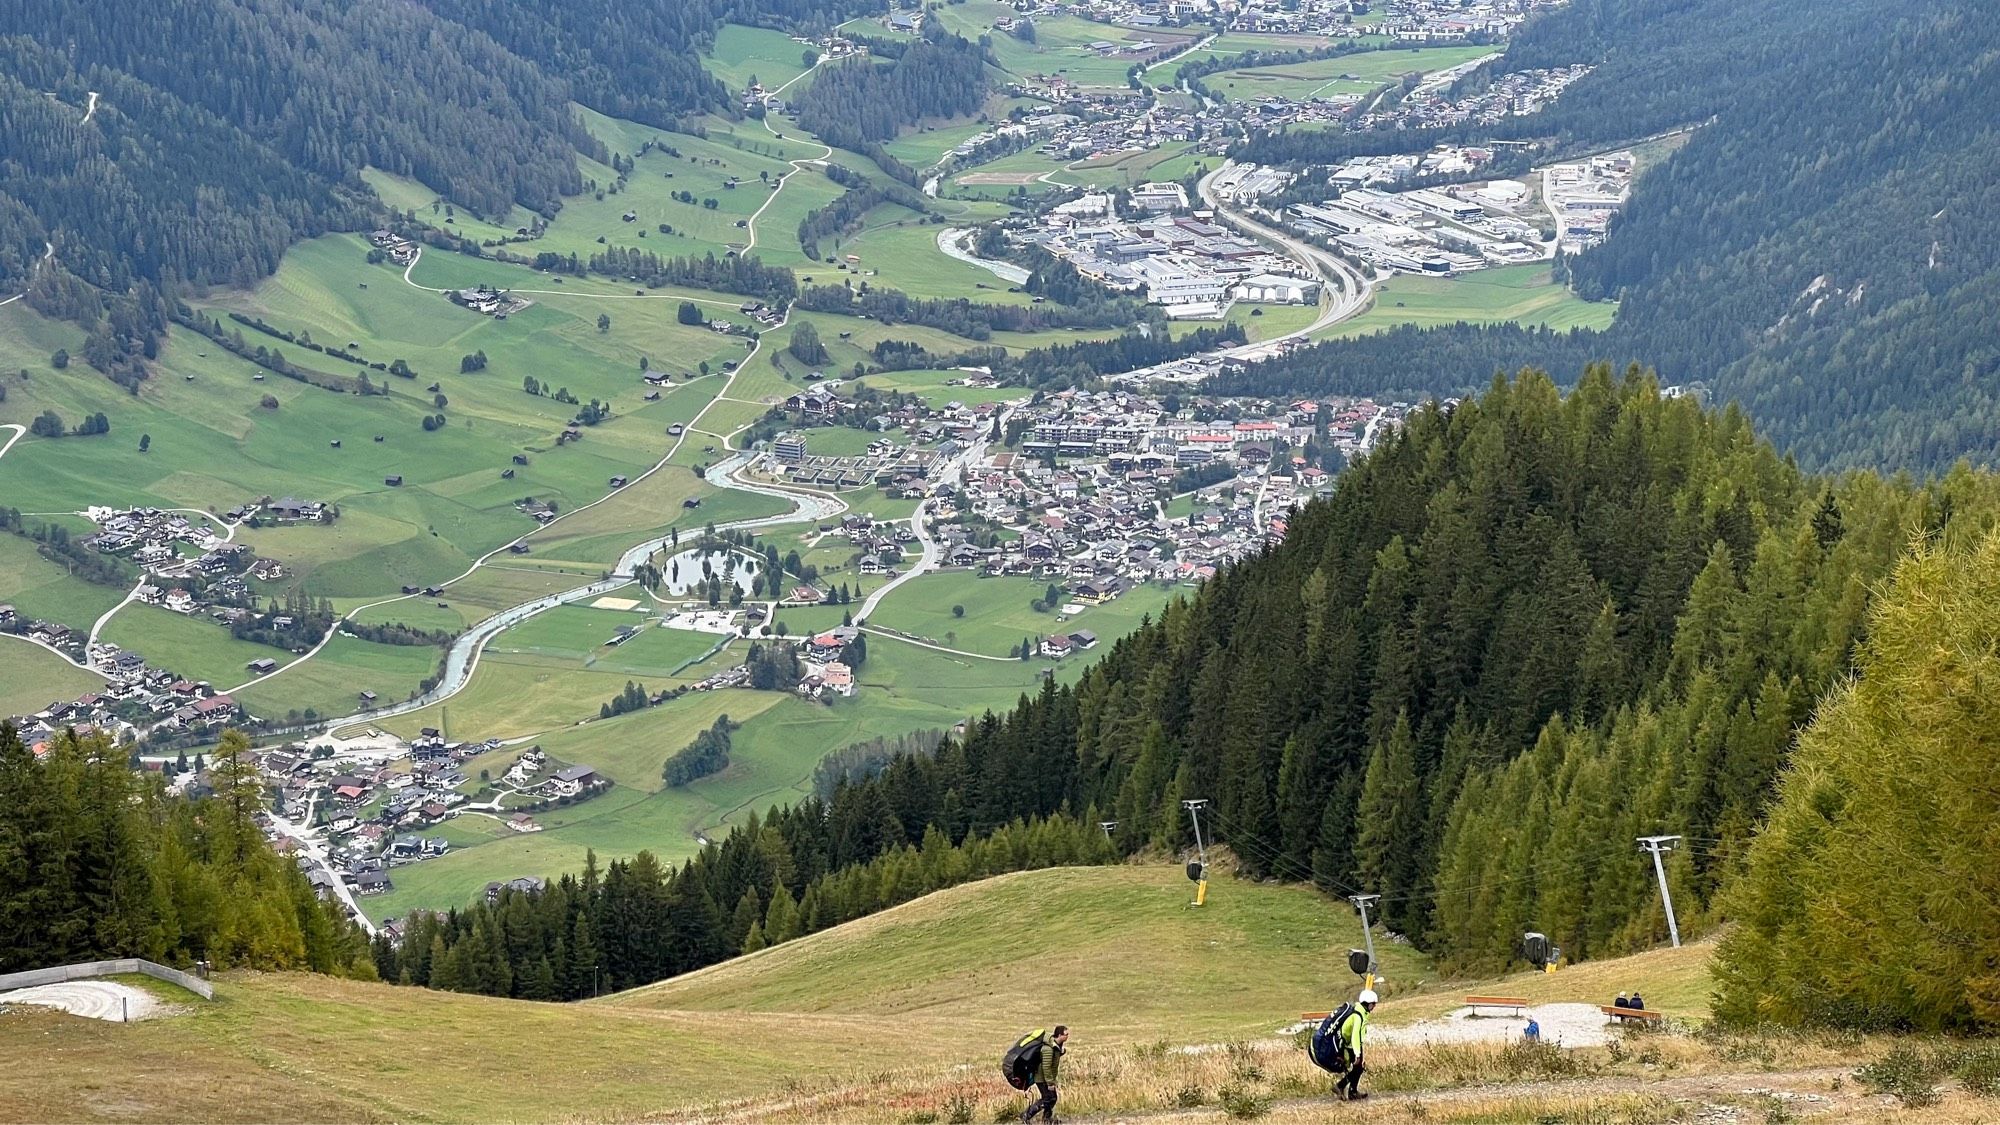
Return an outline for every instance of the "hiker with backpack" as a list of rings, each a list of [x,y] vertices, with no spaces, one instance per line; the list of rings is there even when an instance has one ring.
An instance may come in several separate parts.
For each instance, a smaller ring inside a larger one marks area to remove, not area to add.
[[[1357,1087],[1366,1068],[1363,1063],[1367,1021],[1379,999],[1374,989],[1364,989],[1353,1003],[1344,1003],[1326,1017],[1308,1042],[1308,1052],[1314,1064],[1338,1076],[1335,1087],[1336,1095],[1350,1101],[1367,1098]]]
[[[1023,1117],[1024,1124],[1032,1121],[1039,1111],[1044,1122],[1052,1125],[1055,1121],[1054,1112],[1058,1097],[1057,1078],[1060,1061],[1065,1051],[1067,1028],[1063,1025],[1057,1025],[1052,1034],[1042,1042],[1033,1079],[1039,1098],[1030,1104]]]
[[[1010,1086],[1017,1090],[1025,1090],[1031,1085],[1036,1087],[1036,1099],[1031,1101],[1023,1117],[1024,1125],[1040,1113],[1045,1122],[1055,1123],[1054,1110],[1057,1100],[1057,1080],[1061,1057],[1065,1052],[1067,1026],[1057,1024],[1052,1033],[1046,1034],[1039,1029],[1022,1037],[1004,1054],[1001,1066],[1002,1072]]]
[[[1346,1056],[1350,1061],[1350,1067],[1342,1078],[1336,1082],[1335,1093],[1349,1101],[1363,1100],[1368,1096],[1359,1091],[1358,1084],[1365,1071],[1364,1050],[1368,1018],[1379,1001],[1374,989],[1365,989],[1358,996],[1356,1010],[1343,1029],[1342,1039]],[[1342,1095],[1343,1087],[1347,1092]]]

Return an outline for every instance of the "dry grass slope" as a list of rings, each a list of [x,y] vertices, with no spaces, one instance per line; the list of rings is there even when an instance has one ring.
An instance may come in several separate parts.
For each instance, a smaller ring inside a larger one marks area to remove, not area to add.
[[[1887,1052],[1890,1040],[1817,1034],[1723,1035],[1699,1028],[1708,989],[1707,945],[1477,983],[1430,980],[1418,954],[1387,945],[1385,1023],[1433,1017],[1469,991],[1577,1001],[1638,984],[1654,1005],[1689,1019],[1666,1032],[1630,1032],[1607,1047],[1568,1051],[1511,1044],[1379,1045],[1370,1050],[1372,1101],[1336,1108],[1325,1095],[1330,1083],[1279,1028],[1354,986],[1341,963],[1355,924],[1345,905],[1302,888],[1217,880],[1208,907],[1188,907],[1189,886],[1172,867],[1124,867],[1030,872],[957,888],[870,918],[670,982],[582,1005],[531,1004],[297,975],[231,976],[216,997],[172,1018],[122,1026],[20,1009],[0,1015],[0,1049],[16,1064],[0,1071],[0,1121],[507,1121],[900,1122],[1001,1120],[1023,1104],[992,1072],[999,1046],[1023,1029],[1061,1019],[1076,1026],[1063,1083],[1065,1116],[1088,1120],[1450,1122],[1884,1121],[1912,1125],[2000,1118],[1994,1103],[1949,1082],[1936,1104],[1911,1109],[1856,1083],[1854,1068]]]

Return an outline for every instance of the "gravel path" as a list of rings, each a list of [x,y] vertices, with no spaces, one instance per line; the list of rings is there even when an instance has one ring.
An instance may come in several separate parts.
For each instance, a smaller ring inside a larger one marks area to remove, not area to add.
[[[1476,1016],[1471,1008],[1460,1008],[1440,1018],[1399,1026],[1373,1026],[1369,1030],[1370,1043],[1426,1043],[1503,1042],[1519,1038],[1528,1020],[1488,1007]],[[1611,1037],[1607,1019],[1597,1005],[1581,1003],[1555,1003],[1530,1006],[1524,1011],[1539,1023],[1542,1040],[1572,1048],[1604,1045]]]
[[[0,1006],[19,1003],[57,1008],[81,1017],[118,1022],[127,1018],[134,1020],[144,1019],[157,1013],[161,1006],[152,995],[142,990],[117,982],[85,980],[0,992]]]

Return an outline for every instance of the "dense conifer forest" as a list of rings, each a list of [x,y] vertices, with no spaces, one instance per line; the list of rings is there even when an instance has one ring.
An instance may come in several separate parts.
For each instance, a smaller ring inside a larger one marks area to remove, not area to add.
[[[1602,65],[1545,112],[1509,121],[1489,137],[1554,139],[1568,153],[1629,142],[1677,127],[1698,126],[1686,146],[1639,181],[1607,244],[1558,266],[1584,297],[1623,299],[1612,329],[1557,338],[1513,328],[1450,327],[1330,344],[1232,382],[1237,389],[1302,390],[1313,367],[1329,373],[1324,389],[1459,392],[1527,363],[1571,371],[1585,358],[1642,359],[1670,383],[1705,382],[1718,400],[1742,402],[1768,436],[1807,465],[1942,468],[1960,455],[1991,463],[2000,426],[2000,355],[1984,316],[2000,290],[2000,135],[1999,28],[1966,0],[1925,0],[1885,14],[1878,5],[1855,2],[1581,0],[1528,25],[1509,49],[1506,66],[1543,66],[1600,59]],[[1330,145],[1302,133],[1248,146],[1250,158],[1321,162],[1362,151],[1412,151],[1411,136],[1346,136]],[[1472,139],[1471,133],[1440,133],[1434,140]]]
[[[882,6],[878,0],[688,0],[671,4],[621,5],[602,0],[553,6],[510,0],[366,0],[104,1],[21,0],[0,10],[0,219],[0,288],[17,289],[51,242],[59,248],[58,267],[114,295],[139,281],[243,284],[269,273],[292,241],[369,222],[378,207],[355,174],[367,166],[413,177],[474,213],[497,218],[518,204],[548,217],[583,187],[575,155],[609,156],[576,119],[571,102],[668,128],[690,113],[730,110],[730,95],[697,58],[724,20],[811,31]]]
[[[949,117],[978,113],[988,90],[986,53],[976,44],[945,31],[937,20],[925,23],[922,38],[906,46],[882,43],[894,55],[884,64],[865,57],[825,69],[797,101],[799,124],[831,145],[874,154],[870,149],[894,138],[899,129],[927,117]]]

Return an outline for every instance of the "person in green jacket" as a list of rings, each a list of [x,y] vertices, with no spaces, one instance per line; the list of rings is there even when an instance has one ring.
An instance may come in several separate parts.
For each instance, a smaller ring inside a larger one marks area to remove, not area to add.
[[[1350,1101],[1364,1099],[1368,1096],[1359,1091],[1358,1084],[1365,1071],[1364,1054],[1367,1022],[1379,999],[1374,989],[1365,989],[1358,995],[1356,1011],[1338,1029],[1350,1063],[1349,1069],[1336,1083],[1335,1094]]]
[[[1065,1025],[1057,1025],[1050,1036],[1044,1040],[1034,1080],[1039,1099],[1030,1103],[1023,1117],[1024,1124],[1032,1121],[1038,1112],[1051,1125],[1055,1122],[1054,1111],[1058,1096],[1057,1085],[1060,1060],[1063,1055],[1068,1032]]]

